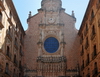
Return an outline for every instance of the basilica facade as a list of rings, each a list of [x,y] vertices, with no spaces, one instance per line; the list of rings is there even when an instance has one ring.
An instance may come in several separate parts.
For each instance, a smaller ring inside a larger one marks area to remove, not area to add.
[[[24,38],[24,61],[26,66],[25,72],[25,76],[31,76],[48,77],[52,77],[73,76],[77,76],[79,72],[78,73],[79,69],[78,67],[79,61],[79,39],[78,32],[75,28],[75,25],[76,19],[74,15],[74,13],[72,10],[72,15],[65,13],[65,9],[63,7],[62,9],[62,4],[61,0],[42,0],[41,4],[41,8],[39,9],[37,14],[32,16],[30,11],[29,18],[27,19],[28,27],[28,28],[25,33],[26,34]]]

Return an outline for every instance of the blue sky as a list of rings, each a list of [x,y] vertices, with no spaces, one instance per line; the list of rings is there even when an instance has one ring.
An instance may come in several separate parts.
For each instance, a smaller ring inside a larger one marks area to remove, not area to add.
[[[27,20],[29,12],[30,10],[32,13],[32,15],[34,15],[38,12],[37,9],[39,9],[41,6],[41,1],[43,0],[13,0],[13,2],[17,11],[19,17],[24,28],[24,30],[27,30],[28,24],[27,25]],[[65,12],[71,15],[72,13],[72,9],[74,11],[76,19],[77,19],[75,26],[78,30],[79,29],[82,21],[87,7],[89,0],[62,0],[62,7],[66,9],[66,11]]]

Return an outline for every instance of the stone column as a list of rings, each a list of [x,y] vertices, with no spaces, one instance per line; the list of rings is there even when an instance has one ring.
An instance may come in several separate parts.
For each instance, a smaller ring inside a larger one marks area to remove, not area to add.
[[[38,48],[39,46],[38,52],[38,56],[41,56],[42,54],[42,49],[41,51],[42,43],[43,42],[38,42]]]
[[[38,52],[38,56],[41,56],[42,54],[42,33],[40,33],[39,40],[38,44],[37,42],[39,48]]]
[[[63,56],[64,55],[63,50],[63,42],[61,45],[61,56]]]

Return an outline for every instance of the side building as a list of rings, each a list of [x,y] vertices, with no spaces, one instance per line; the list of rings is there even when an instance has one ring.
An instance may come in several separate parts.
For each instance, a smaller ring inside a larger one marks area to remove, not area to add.
[[[78,33],[81,38],[80,41],[80,49],[81,53],[80,64],[80,73],[82,77],[100,77],[100,0],[90,0],[90,1],[87,8],[82,24],[80,28],[79,33]]]
[[[15,8],[14,7],[12,0],[0,0],[0,77],[22,77],[23,72],[22,69],[23,61],[22,63],[23,57],[23,39],[25,34],[20,21]]]

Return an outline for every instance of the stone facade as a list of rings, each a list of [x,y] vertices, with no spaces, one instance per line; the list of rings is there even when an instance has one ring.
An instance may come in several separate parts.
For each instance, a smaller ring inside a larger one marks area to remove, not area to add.
[[[25,34],[24,30],[23,30],[22,26],[18,17],[15,9],[13,4],[11,0],[0,0],[0,77],[22,77],[23,75],[22,67],[23,61],[22,63],[23,59],[23,56],[22,58],[23,52],[22,53],[23,46],[23,38]]]
[[[100,64],[100,0],[90,0],[90,1],[85,14],[81,27],[79,31],[79,36],[81,37],[80,42],[80,49],[81,53],[80,62],[80,73],[82,77],[100,77],[100,66],[99,68]]]
[[[37,14],[33,16],[31,14],[31,12],[30,12],[28,20],[27,19],[28,24],[28,28],[25,33],[26,33],[24,41],[24,56],[25,72],[24,76],[37,76],[52,77],[69,76],[77,76],[78,74],[79,54],[79,38],[77,34],[78,32],[75,28],[76,17],[75,19],[74,14],[72,11],[72,15],[65,13],[65,9],[62,8],[62,4],[61,0],[42,0],[41,4],[41,8],[39,9],[38,10],[38,14]],[[50,38],[51,37],[55,38],[57,39],[59,43],[59,47],[57,51],[53,53],[50,53],[45,50],[45,48],[44,43],[46,39]]]
[[[76,19],[74,15],[74,12],[72,10],[72,15],[65,13],[65,9],[63,7],[62,9],[62,4],[61,0],[42,0],[40,9],[38,9],[38,13],[35,15],[31,15],[31,11],[27,20],[28,26],[28,30],[24,31],[13,4],[11,0],[0,0],[0,77],[51,77],[79,77],[79,75],[82,77],[100,77],[100,53],[100,49],[99,45],[100,41],[100,14],[99,16],[100,10],[100,0],[90,0],[89,4],[86,11],[82,24],[79,31],[75,29],[75,25]]]

